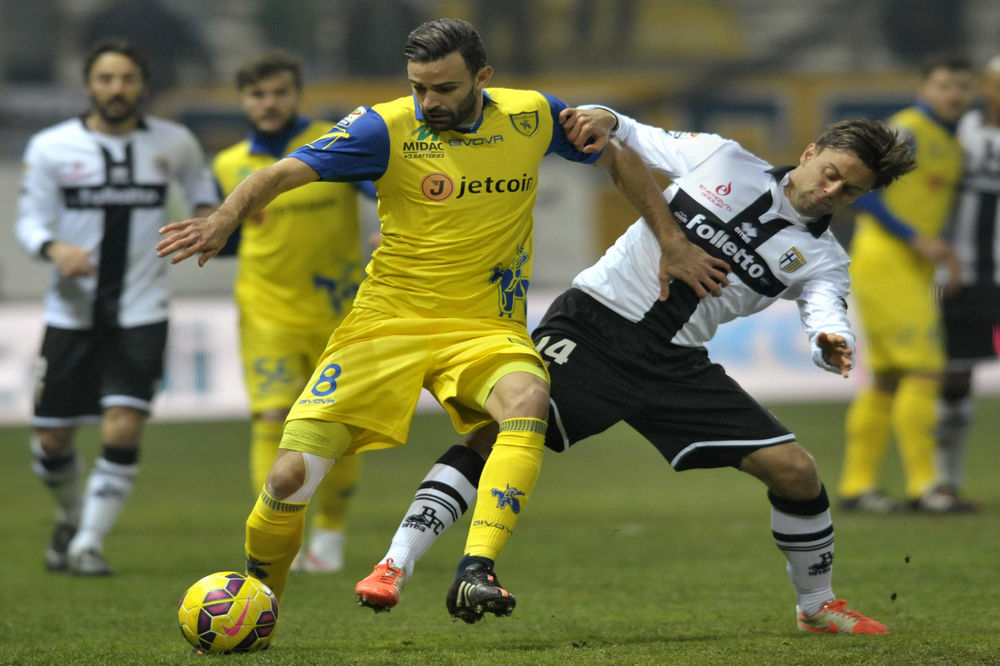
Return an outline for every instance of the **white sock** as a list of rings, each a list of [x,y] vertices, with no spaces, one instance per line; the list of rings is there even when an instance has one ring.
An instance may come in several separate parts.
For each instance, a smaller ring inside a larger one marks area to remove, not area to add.
[[[88,480],[83,503],[79,528],[69,547],[69,553],[76,553],[89,548],[102,549],[103,540],[113,527],[124,504],[131,492],[138,469],[138,464],[125,465],[111,462],[103,458],[98,458]]]
[[[776,545],[785,554],[787,561],[786,569],[795,589],[799,610],[807,616],[815,614],[824,603],[835,599],[832,589],[832,569],[834,554],[834,533],[829,509],[813,516],[802,516],[785,513],[771,506],[771,526]]]
[[[37,435],[33,435],[30,444],[33,457],[32,468],[35,473],[49,489],[57,504],[57,521],[78,525],[82,501],[82,459],[75,450],[61,456],[50,457],[46,455],[42,449]]]
[[[382,562],[392,559],[395,567],[401,568],[411,576],[416,563],[430,547],[440,534],[457,521],[474,501],[476,496],[476,486],[483,461],[478,455],[464,447],[454,447],[433,466],[420,485],[404,518],[393,537],[391,545]],[[457,467],[442,461],[448,459],[450,454],[458,448],[464,449],[461,460],[454,461]]]
[[[942,400],[939,404],[939,417],[937,429],[938,443],[936,454],[938,468],[942,483],[957,490],[963,482],[963,470],[968,431],[973,413],[973,401],[967,397],[956,400]]]

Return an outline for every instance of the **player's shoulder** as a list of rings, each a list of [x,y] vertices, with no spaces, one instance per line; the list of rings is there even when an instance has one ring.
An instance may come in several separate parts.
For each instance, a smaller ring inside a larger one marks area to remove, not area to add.
[[[145,129],[154,136],[171,137],[194,137],[193,132],[186,126],[178,122],[156,116],[146,115],[141,118],[140,128]]]
[[[29,142],[38,146],[45,146],[55,143],[63,142],[74,137],[84,137],[86,134],[86,129],[82,119],[78,117],[74,117],[56,123],[40,130],[30,137]]]
[[[502,111],[512,110],[516,107],[523,107],[526,105],[532,105],[538,107],[548,107],[550,104],[547,96],[537,90],[506,88],[487,88],[485,91],[489,97],[490,101]]]

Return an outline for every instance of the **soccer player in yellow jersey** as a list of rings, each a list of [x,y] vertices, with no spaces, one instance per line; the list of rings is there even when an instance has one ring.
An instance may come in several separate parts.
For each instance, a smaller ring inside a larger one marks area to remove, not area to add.
[[[216,254],[236,226],[279,194],[317,180],[373,180],[377,190],[383,241],[374,254],[350,315],[332,336],[311,380],[290,412],[266,485],[247,522],[247,570],[281,595],[302,534],[302,514],[317,485],[337,459],[365,450],[403,445],[421,388],[430,390],[462,433],[496,420],[500,431],[480,479],[479,493],[463,557],[446,599],[450,615],[473,623],[486,612],[501,616],[512,613],[515,598],[500,585],[492,567],[528,502],[539,473],[549,404],[547,372],[525,328],[525,301],[533,262],[532,215],[541,158],[552,152],[572,161],[601,164],[644,216],[660,245],[659,276],[662,299],[668,296],[671,276],[685,281],[699,297],[722,292],[729,266],[685,240],[651,174],[635,153],[614,140],[600,153],[575,149],[558,122],[566,104],[541,92],[487,87],[493,73],[476,29],[464,20],[442,19],[421,24],[409,35],[404,49],[412,94],[390,102],[358,108],[325,135],[243,181],[212,216],[166,225],[157,252],[175,263],[200,252],[200,265]]]
[[[250,465],[254,493],[260,493],[277,451],[285,417],[308,379],[331,333],[348,313],[362,276],[358,183],[323,182],[311,184],[284,194],[244,222],[233,239],[238,241],[238,269],[234,291],[240,314],[240,346],[252,415]],[[270,52],[250,61],[237,72],[236,79],[242,110],[252,129],[249,137],[217,154],[212,166],[221,194],[228,194],[249,174],[278,160],[295,148],[327,131],[333,123],[305,118],[298,113],[302,97],[301,64],[282,52]],[[343,568],[343,528],[350,495],[358,479],[360,457],[345,457],[319,486],[308,547],[293,561],[293,570],[332,572]],[[375,192],[369,180],[362,185]]]
[[[906,509],[936,513],[966,511],[972,506],[939,489],[934,461],[937,404],[944,362],[939,310],[932,290],[936,263],[947,267],[953,285],[959,277],[955,253],[941,237],[953,203],[962,168],[961,147],[955,134],[956,124],[972,101],[973,79],[970,62],[959,56],[934,56],[923,65],[918,103],[895,114],[890,121],[909,137],[915,149],[917,168],[880,193],[869,193],[855,204],[861,209],[850,251],[852,287],[866,337],[865,356],[874,376],[871,385],[859,392],[849,409],[846,420],[846,446],[839,491],[842,509],[881,512],[895,511],[898,505],[878,488],[878,469],[891,437],[894,433],[904,466]]]

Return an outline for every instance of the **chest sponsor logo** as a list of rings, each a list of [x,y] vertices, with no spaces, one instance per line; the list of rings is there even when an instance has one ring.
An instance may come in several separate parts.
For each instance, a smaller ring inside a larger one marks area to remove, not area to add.
[[[425,125],[421,125],[412,132],[407,140],[403,141],[402,152],[404,159],[414,159],[419,158],[428,159],[439,159],[445,157],[444,148],[445,144],[440,138],[437,132]]]
[[[532,136],[538,130],[539,124],[539,118],[538,111],[532,111],[508,115],[512,124],[516,131],[525,136]]]
[[[698,193],[700,197],[708,201],[711,206],[717,209],[724,210],[731,213],[733,209],[722,197],[731,193],[731,184],[727,185],[722,185],[715,187],[707,186],[699,182],[698,187]]]
[[[807,263],[805,258],[797,248],[793,246],[784,252],[781,256],[779,262],[779,269],[784,272],[789,273],[796,271]]]
[[[425,197],[432,201],[442,201],[448,199],[454,191],[454,184],[451,178],[445,174],[441,173],[432,173],[425,177],[421,183],[421,190]]]
[[[462,176],[458,184],[458,193],[455,198],[459,199],[470,196],[497,194],[515,194],[521,192],[527,193],[534,188],[534,177],[524,173],[519,177],[511,178],[499,178],[491,176],[481,179],[472,179]],[[455,191],[454,181],[447,175],[443,173],[432,173],[421,180],[421,190],[425,197],[433,201],[442,201],[449,198]]]
[[[119,186],[106,185],[94,187],[73,187],[63,188],[65,207],[74,209],[101,208],[112,206],[139,207],[156,207],[164,205],[166,187],[162,185],[141,185]]]

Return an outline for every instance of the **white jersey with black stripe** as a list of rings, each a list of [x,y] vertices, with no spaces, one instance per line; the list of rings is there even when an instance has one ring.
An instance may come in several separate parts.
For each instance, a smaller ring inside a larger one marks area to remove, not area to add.
[[[843,335],[853,350],[854,339],[847,316],[845,299],[849,289],[848,256],[828,228],[829,218],[805,218],[797,213],[783,192],[790,168],[777,169],[730,140],[711,134],[667,132],[618,114],[617,137],[640,155],[649,168],[667,175],[673,182],[663,193],[688,239],[731,265],[730,283],[719,297],[698,298],[687,284],[673,280],[668,301],[659,301],[658,269],[661,252],[656,238],[642,218],[632,225],[596,264],[578,274],[572,284],[631,322],[651,329],[674,345],[698,347],[713,337],[720,324],[761,311],[779,299],[795,300],[811,346],[813,360],[820,368],[839,373],[839,369],[825,363],[815,340],[819,332]]]
[[[26,251],[37,257],[45,242],[57,240],[87,248],[98,270],[85,277],[63,278],[56,270],[45,300],[45,320],[48,325],[71,329],[88,329],[99,325],[132,327],[166,320],[168,295],[167,262],[155,256],[159,228],[167,222],[167,189],[174,182],[181,187],[190,206],[217,204],[217,193],[201,149],[194,135],[180,124],[147,116],[134,131],[123,135],[106,135],[87,129],[80,117],[68,120],[36,133],[29,141],[24,156],[24,171],[15,232]]]
[[[956,208],[947,233],[961,264],[962,284],[968,286],[1000,286],[1000,184],[1000,127],[986,123],[982,110],[972,110],[964,116],[958,125],[958,136],[963,148],[963,177],[956,202]]]

